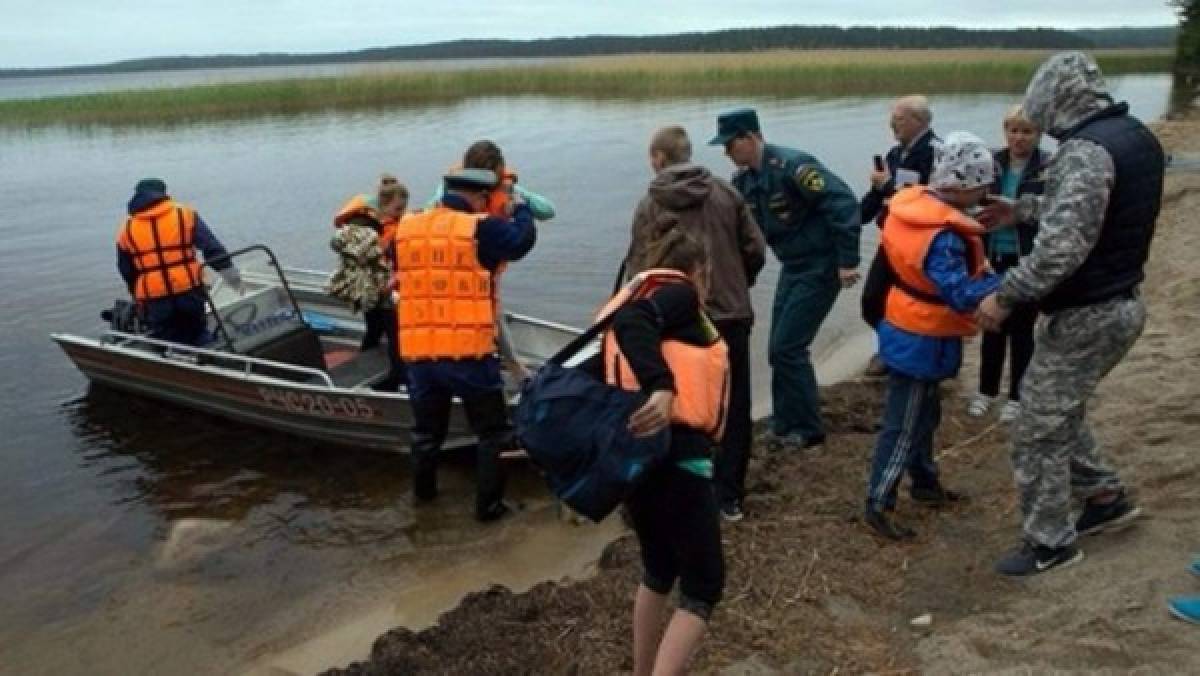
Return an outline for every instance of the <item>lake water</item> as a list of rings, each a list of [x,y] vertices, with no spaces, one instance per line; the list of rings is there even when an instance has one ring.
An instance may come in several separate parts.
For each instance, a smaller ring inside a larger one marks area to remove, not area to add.
[[[627,241],[631,213],[650,176],[645,150],[650,133],[661,124],[683,124],[698,142],[696,159],[723,176],[732,171],[719,149],[704,145],[719,111],[741,105],[757,106],[768,140],[809,150],[861,192],[873,154],[887,150],[889,101],[885,98],[610,101],[525,97],[489,98],[394,112],[328,113],[156,128],[0,130],[0,266],[5,282],[0,301],[0,413],[4,438],[0,472],[0,671],[10,673],[227,673],[278,666],[303,672],[362,656],[373,635],[390,624],[427,622],[462,593],[495,581],[521,588],[541,577],[580,573],[611,532],[558,524],[536,477],[519,473],[515,493],[528,507],[520,516],[492,529],[474,526],[468,512],[469,468],[449,467],[447,496],[433,509],[415,512],[409,507],[403,458],[317,446],[88,386],[48,338],[50,332],[89,333],[101,328],[96,314],[124,291],[114,269],[113,236],[133,184],[143,176],[163,176],[175,197],[193,204],[229,248],[265,242],[290,266],[329,268],[330,218],[349,194],[369,190],[382,170],[406,180],[418,204],[431,194],[441,173],[473,139],[497,140],[527,186],[555,200],[560,216],[540,228],[538,248],[505,277],[506,306],[516,311],[580,326],[606,297]],[[817,342],[826,381],[860,365],[872,343],[858,319],[854,294],[844,294]],[[937,130],[969,129],[999,144],[1001,116],[1012,96],[977,94],[934,98]],[[1114,89],[1144,121],[1166,112],[1169,76],[1115,77]],[[766,408],[765,329],[777,266],[772,260],[753,293],[761,319],[755,334],[756,411]],[[64,77],[22,97],[81,90],[79,82]],[[863,252],[872,251],[874,233],[868,231]]]

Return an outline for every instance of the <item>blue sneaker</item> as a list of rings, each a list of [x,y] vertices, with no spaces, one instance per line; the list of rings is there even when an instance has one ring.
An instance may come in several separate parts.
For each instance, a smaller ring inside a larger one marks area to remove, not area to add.
[[[1200,558],[1197,558],[1190,564],[1189,569],[1190,572],[1195,575],[1200,576]]]
[[[1195,624],[1200,624],[1200,596],[1180,596],[1168,600],[1168,609],[1173,616],[1184,621]]]

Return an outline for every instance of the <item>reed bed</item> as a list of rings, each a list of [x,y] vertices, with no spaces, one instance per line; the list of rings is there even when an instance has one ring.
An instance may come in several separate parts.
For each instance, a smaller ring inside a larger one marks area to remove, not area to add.
[[[546,96],[643,99],[659,97],[888,95],[916,91],[929,93],[1021,91],[1038,63],[1050,52],[1033,50],[832,50],[686,54],[652,54],[574,58],[490,68],[434,71],[414,71],[399,63],[379,66],[366,72],[339,76],[110,92],[51,98],[0,102],[0,126],[159,124],[328,110],[345,110],[424,105],[480,96]],[[1106,74],[1165,72],[1172,66],[1172,53],[1165,50],[1116,50],[1095,52]]]

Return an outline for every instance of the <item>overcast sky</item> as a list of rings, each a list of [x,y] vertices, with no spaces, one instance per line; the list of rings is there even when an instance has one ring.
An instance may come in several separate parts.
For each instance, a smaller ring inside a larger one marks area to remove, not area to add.
[[[424,3],[401,0],[13,0],[0,0],[0,68],[37,67],[102,63],[139,57],[269,52],[321,52],[422,43],[463,38],[528,38],[601,34],[651,34],[790,24],[882,25],[948,25],[995,28],[1033,26],[1070,28],[1124,25],[1161,25],[1176,22],[1165,0],[953,0],[949,2],[921,2],[913,0],[595,0],[428,0]]]

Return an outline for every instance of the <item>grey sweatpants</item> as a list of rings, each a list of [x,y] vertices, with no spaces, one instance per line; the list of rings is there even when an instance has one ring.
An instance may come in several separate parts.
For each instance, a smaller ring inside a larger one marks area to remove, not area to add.
[[[1086,498],[1122,486],[1119,478],[1106,462],[1086,422],[1087,403],[1100,380],[1123,358],[1141,334],[1146,318],[1145,306],[1139,298],[1120,298],[1094,305],[1063,310],[1039,319],[1035,333],[1035,351],[1023,381],[1021,392],[1022,409],[1014,428],[1011,456],[1023,519],[1022,528],[1026,541],[1056,548],[1073,542],[1077,535],[1070,514],[1072,496]]]

